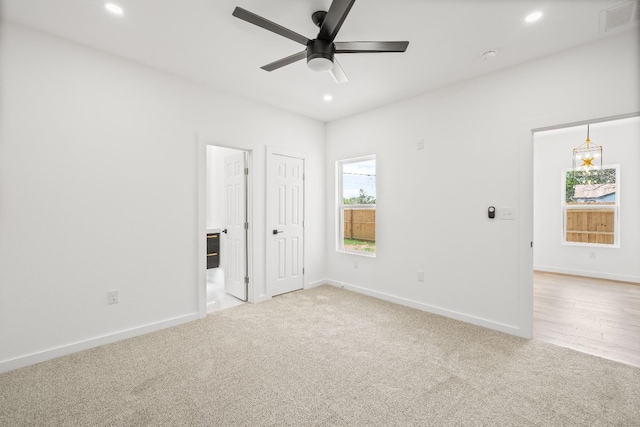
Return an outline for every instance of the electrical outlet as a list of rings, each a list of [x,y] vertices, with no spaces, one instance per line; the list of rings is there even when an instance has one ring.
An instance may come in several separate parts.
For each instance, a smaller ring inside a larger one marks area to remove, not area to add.
[[[595,259],[597,254],[595,253],[597,252],[594,251],[590,252],[590,257],[591,259]]]
[[[424,282],[424,272],[420,271],[418,271],[417,274],[417,278],[418,282]]]
[[[115,304],[119,302],[119,290],[110,290],[112,291],[108,291],[108,304]]]
[[[359,267],[359,262],[358,260],[354,260],[353,263],[353,267],[354,269],[358,269]]]
[[[417,150],[423,150],[424,148],[424,141],[425,140],[421,139],[417,141]]]

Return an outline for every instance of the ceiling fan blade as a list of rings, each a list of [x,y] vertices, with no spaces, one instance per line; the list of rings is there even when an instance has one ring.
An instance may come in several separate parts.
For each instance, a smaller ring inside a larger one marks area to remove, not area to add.
[[[405,52],[409,44],[409,41],[367,41],[363,42],[335,42],[335,53],[364,53],[387,52]]]
[[[333,0],[333,1],[325,17],[319,33],[318,38],[326,41],[333,42],[337,34],[355,1],[356,0]]]
[[[278,60],[266,65],[261,67],[263,69],[267,71],[272,71],[300,60],[306,58],[307,54],[306,50]]]
[[[336,83],[340,84],[341,83],[347,83],[348,79],[342,68],[334,57],[333,67],[330,71],[331,76],[332,76]]]
[[[258,26],[275,33],[306,46],[310,41],[309,39],[295,32],[244,9],[237,6],[233,11],[232,15],[238,18]]]

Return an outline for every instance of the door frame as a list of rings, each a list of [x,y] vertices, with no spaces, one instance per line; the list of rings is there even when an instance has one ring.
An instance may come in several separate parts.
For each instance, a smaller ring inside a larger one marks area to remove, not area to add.
[[[303,196],[302,200],[303,242],[302,267],[303,269],[303,290],[308,288],[307,276],[304,272],[306,264],[307,249],[306,228],[306,213],[307,209],[306,186],[306,168],[308,161],[306,153],[293,150],[267,146],[265,161],[266,165],[265,170],[266,179],[265,196],[265,208],[266,212],[265,217],[266,222],[265,237],[265,242],[270,242],[273,219],[273,212],[270,208],[271,205],[270,190],[273,179],[271,176],[272,166],[271,160],[273,155],[279,155],[294,158],[301,159],[303,163]],[[269,248],[269,244],[265,243],[266,254],[265,267],[265,282],[266,293],[269,297],[273,297],[273,290],[270,281],[275,272],[274,258]]]
[[[254,303],[254,292],[255,276],[253,271],[254,257],[253,231],[256,220],[253,207],[253,178],[254,154],[252,149],[207,140],[198,135],[196,147],[197,153],[197,198],[198,204],[197,208],[198,216],[196,235],[197,245],[197,270],[198,314],[200,318],[205,318],[207,314],[206,275],[206,182],[207,156],[207,146],[214,146],[246,152],[246,165],[248,169],[247,182],[247,207],[247,221],[249,225],[247,232],[247,248],[246,252],[247,260],[247,274],[249,281],[247,288],[247,302]]]
[[[519,257],[519,329],[513,332],[517,336],[529,339],[533,338],[533,255],[534,247],[533,234],[534,220],[533,216],[534,198],[533,194],[534,176],[533,160],[534,140],[534,134],[541,131],[620,119],[637,116],[640,112],[613,114],[602,114],[590,119],[585,119],[586,113],[582,111],[573,111],[566,114],[545,116],[534,119],[520,121],[517,125],[518,129],[516,139],[519,143],[519,166],[520,170],[519,189],[520,198],[519,203]]]

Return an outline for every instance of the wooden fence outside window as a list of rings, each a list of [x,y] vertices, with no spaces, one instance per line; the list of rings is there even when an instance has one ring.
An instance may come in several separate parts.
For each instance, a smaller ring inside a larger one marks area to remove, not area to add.
[[[376,209],[344,209],[344,239],[354,239],[375,242]]]
[[[615,225],[615,209],[566,209],[566,242],[572,242],[606,244],[613,245],[615,236],[614,223]]]

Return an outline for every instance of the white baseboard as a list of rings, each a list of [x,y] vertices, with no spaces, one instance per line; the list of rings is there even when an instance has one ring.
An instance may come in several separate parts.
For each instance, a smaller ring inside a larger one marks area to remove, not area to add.
[[[74,353],[96,347],[153,332],[196,320],[200,317],[198,313],[192,314],[171,319],[102,336],[83,341],[57,347],[47,350],[3,361],[0,362],[0,373],[6,372]]]
[[[309,289],[321,286],[327,284],[329,284],[329,280],[325,279],[320,280],[311,282],[309,282],[305,287],[305,289]]]
[[[628,282],[636,283],[640,283],[640,277],[612,274],[607,273],[573,269],[561,268],[549,266],[534,265],[532,270],[538,271],[562,274],[596,278],[608,280]]]
[[[332,280],[326,280],[322,283],[338,287],[401,305],[450,318],[479,326],[520,337],[527,338],[525,333],[519,327],[501,323],[478,317],[427,304],[396,296],[345,283]]]

